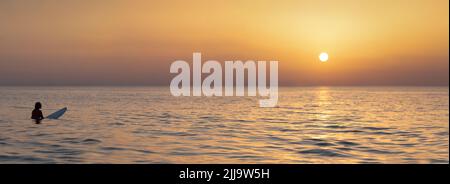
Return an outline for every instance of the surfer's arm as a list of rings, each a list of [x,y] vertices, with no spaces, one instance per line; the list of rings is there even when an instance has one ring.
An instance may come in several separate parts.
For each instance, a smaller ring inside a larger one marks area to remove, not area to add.
[[[39,111],[39,119],[42,119],[40,120],[44,119],[44,117],[42,111]]]

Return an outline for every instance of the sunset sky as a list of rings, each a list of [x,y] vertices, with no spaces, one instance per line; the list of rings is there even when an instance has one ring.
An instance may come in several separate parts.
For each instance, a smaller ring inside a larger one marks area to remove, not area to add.
[[[172,76],[169,72],[170,63],[180,59],[192,62],[192,52],[202,52],[203,60],[214,59],[222,62],[226,60],[279,60],[279,85],[445,85],[449,85],[449,0],[327,0],[265,1],[261,0],[247,1],[140,1],[88,0],[70,1],[6,0],[0,2],[0,85],[169,85]],[[321,52],[328,52],[329,62],[320,62],[318,57]]]

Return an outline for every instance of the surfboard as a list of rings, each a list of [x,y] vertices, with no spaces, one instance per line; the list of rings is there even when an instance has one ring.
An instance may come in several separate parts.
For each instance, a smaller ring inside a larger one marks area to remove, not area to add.
[[[67,110],[67,108],[65,107],[47,116],[46,119],[57,119],[63,115]]]

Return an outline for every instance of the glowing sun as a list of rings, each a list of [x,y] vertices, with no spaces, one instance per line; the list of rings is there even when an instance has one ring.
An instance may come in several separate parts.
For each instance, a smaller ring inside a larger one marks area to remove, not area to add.
[[[327,62],[329,57],[327,53],[323,52],[321,54],[320,52],[319,58],[321,62]]]

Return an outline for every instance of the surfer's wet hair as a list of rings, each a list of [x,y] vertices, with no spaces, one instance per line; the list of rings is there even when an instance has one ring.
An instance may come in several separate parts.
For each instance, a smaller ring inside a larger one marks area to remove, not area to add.
[[[41,109],[42,106],[40,102],[36,102],[35,105],[35,109]]]

